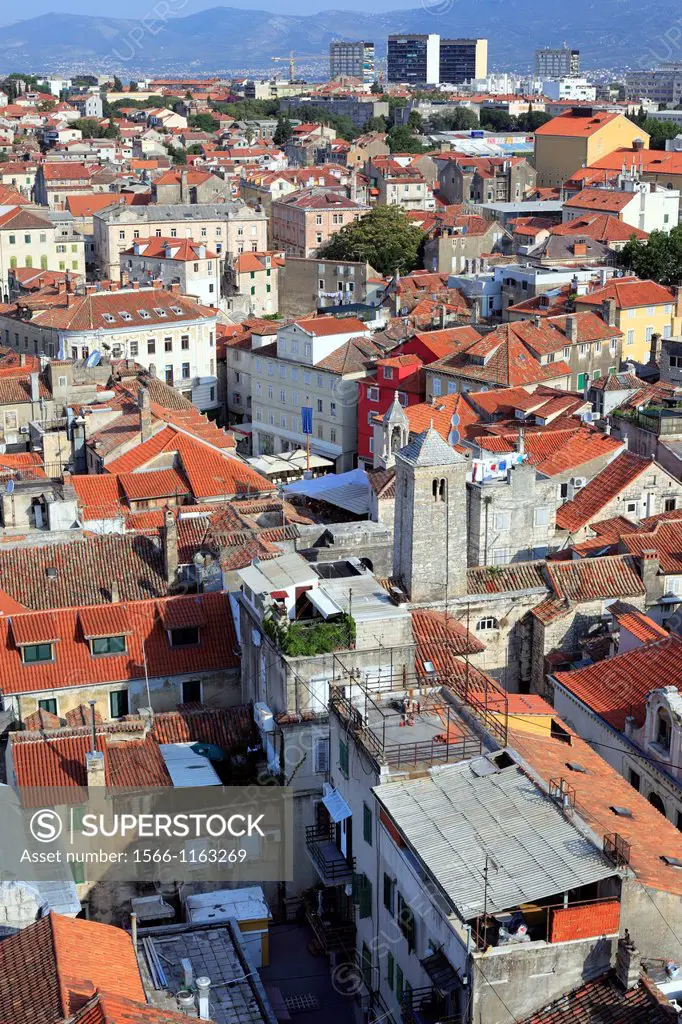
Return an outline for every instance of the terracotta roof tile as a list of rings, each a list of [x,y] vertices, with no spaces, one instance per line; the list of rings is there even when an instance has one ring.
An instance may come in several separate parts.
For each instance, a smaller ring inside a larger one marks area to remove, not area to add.
[[[503,593],[530,590],[541,590],[546,591],[548,587],[543,570],[546,563],[540,562],[515,563],[503,566],[493,566],[470,568],[467,572],[469,594]]]
[[[651,280],[641,280],[634,277],[628,278],[613,278],[603,287],[576,298],[576,305],[600,305],[606,299],[615,299],[618,309],[643,307],[642,306],[670,305],[674,304],[674,296],[671,290]]]
[[[558,529],[574,532],[589,524],[606,506],[653,464],[651,460],[626,450],[618,456],[583,488],[575,498],[561,506],[557,511],[556,520]]]
[[[621,555],[616,556],[547,563],[546,575],[556,598],[573,604],[601,599],[644,595],[645,591],[643,583],[635,568],[635,561],[631,556]]]
[[[642,643],[646,643],[667,637],[669,635],[667,631],[642,611],[623,601],[617,601],[609,605],[608,610],[621,628],[626,630]]]

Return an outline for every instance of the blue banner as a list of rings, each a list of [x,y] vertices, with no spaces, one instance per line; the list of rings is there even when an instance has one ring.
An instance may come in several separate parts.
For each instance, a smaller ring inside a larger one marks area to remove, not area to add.
[[[313,431],[313,407],[301,407],[302,429],[302,433],[312,435]]]

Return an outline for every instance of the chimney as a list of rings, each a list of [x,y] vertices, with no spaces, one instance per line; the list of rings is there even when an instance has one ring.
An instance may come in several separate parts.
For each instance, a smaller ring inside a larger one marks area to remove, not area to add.
[[[641,152],[644,148],[644,141],[640,138],[636,138],[633,142],[633,152]]]
[[[170,286],[170,291],[174,294],[180,294],[180,283],[178,282],[173,282]]]
[[[26,363],[26,357],[24,353],[20,353],[20,365],[21,367],[25,367]]]
[[[525,431],[523,427],[520,427],[518,431],[517,446],[517,450],[520,455],[525,455]]]
[[[180,203],[187,203],[189,198],[188,191],[188,173],[186,169],[182,169],[180,176]]]
[[[629,932],[626,928],[624,937],[618,939],[618,944],[615,971],[618,982],[628,991],[633,989],[639,984],[641,965],[641,956],[630,936]]]
[[[210,1020],[209,997],[209,992],[211,983],[209,978],[205,976],[201,976],[196,979],[198,1014],[200,1020]]]
[[[131,282],[131,286],[132,290],[139,290],[139,280],[135,280]]]
[[[536,314],[533,318],[533,325],[536,329],[540,329],[541,327],[542,320],[540,316]]]
[[[149,440],[152,435],[152,422],[151,403],[149,393],[146,388],[141,387],[138,392],[138,405],[140,412],[140,427],[141,439],[143,443]]]
[[[658,551],[654,549],[644,549],[639,560],[640,563],[639,568],[641,578],[645,588],[647,603],[650,603],[660,589],[658,578],[660,563]]]
[[[113,580],[110,587],[111,601],[112,603],[116,603],[120,602],[120,590],[118,582],[119,581]]]
[[[102,787],[106,786],[104,759],[103,753],[98,751],[90,751],[86,753],[86,770],[87,784],[88,788],[95,787]]]
[[[33,371],[30,375],[30,386],[31,402],[35,403],[39,401],[40,396],[39,377],[39,373]]]
[[[446,321],[447,313],[446,306],[443,302],[440,307],[440,325],[441,329],[445,329],[446,325]]]
[[[167,506],[165,512],[164,520],[163,537],[164,556],[166,579],[169,584],[173,583],[176,577],[179,562],[178,549],[178,545],[177,524],[172,510]]]
[[[616,302],[615,298],[609,298],[603,300],[601,304],[601,312],[602,318],[607,325],[612,327],[616,327]]]
[[[566,317],[565,333],[568,340],[573,344],[577,342],[578,338],[578,322],[576,314],[573,314]]]
[[[588,248],[586,243],[581,241],[582,242],[576,242],[571,246],[573,255],[578,256],[587,256],[588,252]]]
[[[649,360],[649,365],[659,365],[661,354],[661,337],[660,333],[652,333]]]

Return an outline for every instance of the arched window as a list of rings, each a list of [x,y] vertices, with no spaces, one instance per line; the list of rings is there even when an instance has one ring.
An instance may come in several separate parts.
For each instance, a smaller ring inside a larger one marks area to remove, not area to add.
[[[494,616],[487,616],[478,621],[476,625],[476,631],[496,630],[499,629],[499,622]]]
[[[665,816],[666,813],[665,806],[660,796],[656,793],[652,791],[648,798],[651,805],[656,808],[659,812]]]
[[[439,480],[435,478],[432,482],[432,490],[433,500],[436,501],[438,500],[439,484]]]
[[[670,717],[666,709],[660,708],[657,713],[656,732],[656,743],[665,750],[669,750],[671,745],[672,731],[672,726]]]
[[[439,498],[441,502],[445,502],[447,499],[447,482],[445,478],[441,478],[439,482]]]

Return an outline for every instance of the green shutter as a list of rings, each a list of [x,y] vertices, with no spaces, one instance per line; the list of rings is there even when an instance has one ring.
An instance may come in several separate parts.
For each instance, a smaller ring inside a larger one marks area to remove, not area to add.
[[[83,863],[72,862],[70,865],[73,880],[75,884],[81,884],[85,882],[84,867]]]
[[[384,872],[383,881],[383,899],[384,907],[393,915],[394,909],[395,881],[388,875]]]
[[[372,844],[372,823],[373,819],[372,810],[367,805],[363,803],[363,840],[371,846]]]
[[[395,963],[393,955],[389,952],[387,956],[386,980],[388,985],[392,992],[394,985],[394,973]]]
[[[593,373],[593,375],[592,379],[595,380],[601,378],[601,370],[597,369],[595,369]]]
[[[344,741],[340,741],[339,752],[339,767],[346,780],[349,776],[349,757],[348,746]]]
[[[586,374],[584,373],[579,373],[577,380],[577,390],[584,391]]]
[[[396,968],[396,984],[395,991],[396,997],[399,1003],[402,1003],[403,995],[403,973],[401,968],[398,965]]]

